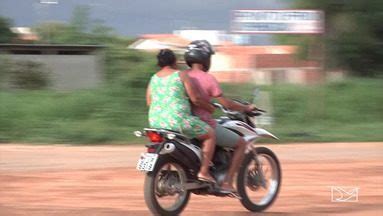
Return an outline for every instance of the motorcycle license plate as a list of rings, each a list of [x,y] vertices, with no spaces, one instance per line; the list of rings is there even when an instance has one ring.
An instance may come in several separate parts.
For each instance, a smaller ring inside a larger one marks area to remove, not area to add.
[[[152,171],[156,162],[158,158],[158,154],[150,153],[141,153],[141,155],[137,163],[136,169],[138,170],[145,171]]]

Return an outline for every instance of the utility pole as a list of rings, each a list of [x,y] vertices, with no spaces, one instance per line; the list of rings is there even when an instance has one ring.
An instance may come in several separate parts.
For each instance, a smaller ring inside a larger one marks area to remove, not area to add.
[[[48,5],[46,6],[53,5],[57,5],[59,4],[58,0],[41,0],[38,2],[42,5]],[[48,22],[49,27],[48,25],[48,41],[47,41],[49,45],[51,42],[51,27]],[[47,18],[50,18],[48,17],[49,13],[49,7],[47,7]]]

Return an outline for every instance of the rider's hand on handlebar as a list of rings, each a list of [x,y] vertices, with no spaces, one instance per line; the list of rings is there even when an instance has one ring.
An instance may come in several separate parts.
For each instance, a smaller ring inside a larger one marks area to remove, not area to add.
[[[253,111],[257,109],[255,105],[253,104],[248,104],[250,105],[246,105],[245,112],[249,112]]]

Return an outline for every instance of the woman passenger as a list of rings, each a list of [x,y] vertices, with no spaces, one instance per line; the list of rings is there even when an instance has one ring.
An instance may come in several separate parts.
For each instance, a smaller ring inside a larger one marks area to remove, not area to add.
[[[161,128],[178,131],[184,134],[190,138],[196,138],[202,141],[202,150],[203,156],[200,171],[197,178],[202,181],[215,182],[214,178],[209,173],[209,166],[213,156],[215,148],[215,132],[208,124],[202,121],[197,117],[192,115],[191,110],[191,106],[189,100],[196,105],[213,113],[214,107],[209,103],[203,100],[193,86],[186,72],[182,72],[177,70],[175,53],[168,49],[162,49],[157,56],[158,64],[161,68],[157,73],[153,75],[147,88],[146,98],[148,107],[150,105],[149,114],[149,123],[151,128]]]

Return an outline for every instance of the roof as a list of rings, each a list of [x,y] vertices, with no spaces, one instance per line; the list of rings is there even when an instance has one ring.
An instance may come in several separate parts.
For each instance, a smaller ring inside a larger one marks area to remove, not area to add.
[[[188,40],[177,35],[171,34],[145,34],[140,37],[140,39],[142,39],[155,40],[159,42],[164,44],[178,46],[182,47],[186,47],[191,41]]]
[[[74,50],[72,49],[81,50],[94,50],[98,49],[105,48],[105,46],[99,45],[87,45],[69,44],[0,44],[0,49],[10,50],[21,49],[57,49]]]
[[[199,40],[206,40],[213,46],[225,45],[227,41],[229,35],[225,32],[227,31],[217,30],[211,30],[191,29],[186,29],[184,30],[177,30],[173,32],[174,34],[179,36],[190,41]]]
[[[39,39],[38,35],[34,32],[33,32],[31,28],[27,27],[13,27],[11,28],[10,28],[13,33],[17,34],[19,39],[29,41],[37,41]]]
[[[217,52],[220,52],[230,54],[246,54],[250,55],[269,54],[291,54],[296,52],[296,47],[294,46],[288,46],[284,45],[278,46],[250,46],[230,45],[229,44],[225,46],[221,46],[216,48]]]
[[[157,39],[166,38],[170,38],[175,36],[177,35],[171,34],[144,34],[140,36],[140,38],[149,39]]]
[[[317,61],[309,60],[302,60],[295,57],[297,56],[290,54],[259,54],[261,55],[256,55],[255,62],[256,67],[259,68],[279,68],[300,67],[319,67],[320,65],[321,64]]]
[[[105,46],[99,45],[83,45],[61,44],[1,44],[0,42],[0,51],[15,52],[39,52],[51,50],[50,51],[71,52],[79,52],[86,53],[105,48]]]
[[[93,49],[101,48],[105,48],[105,46],[101,45],[87,45],[69,44],[16,44],[4,43],[0,43],[0,48],[67,48],[69,49],[74,48]]]

